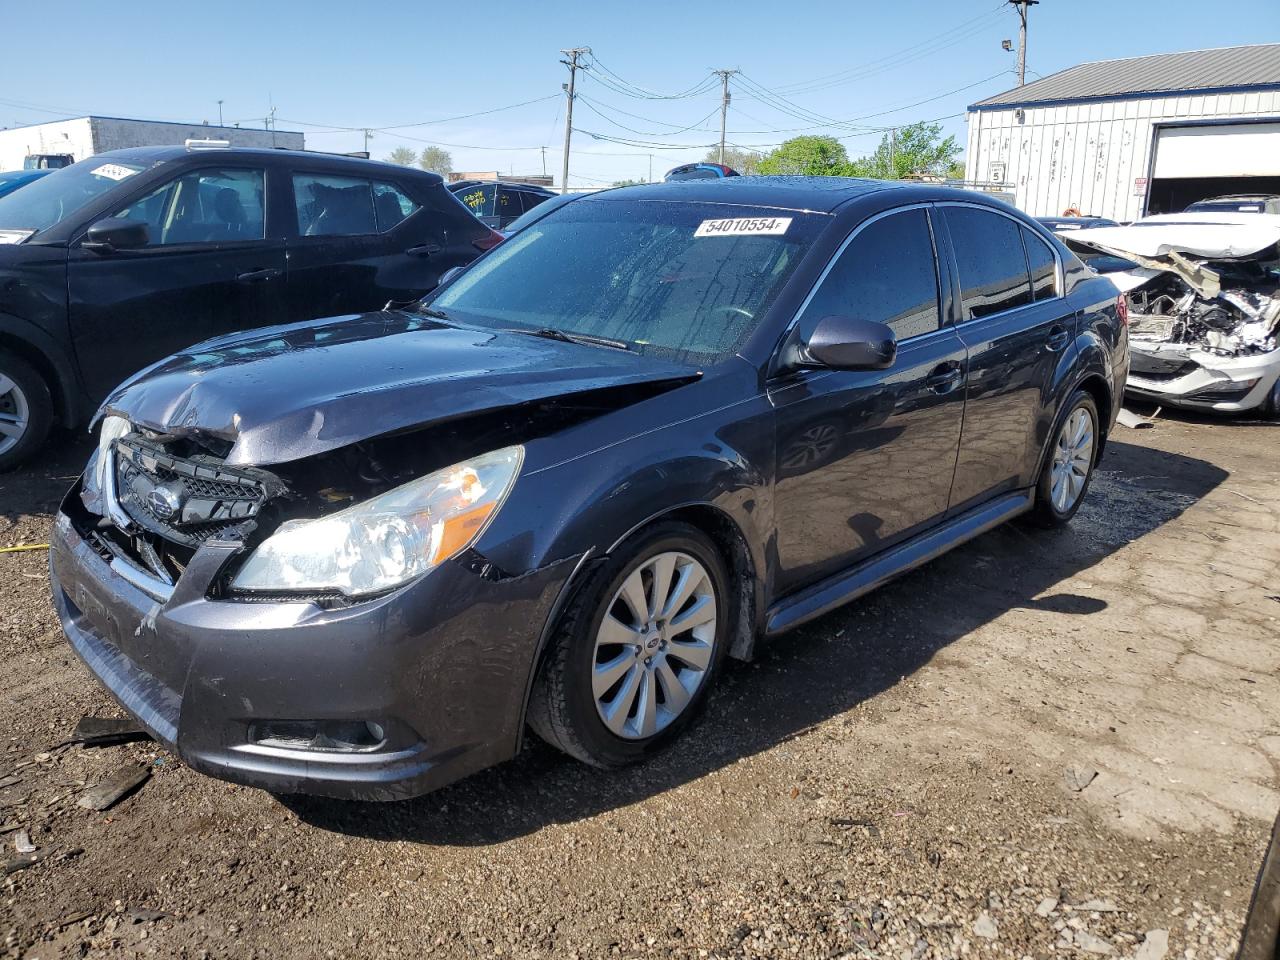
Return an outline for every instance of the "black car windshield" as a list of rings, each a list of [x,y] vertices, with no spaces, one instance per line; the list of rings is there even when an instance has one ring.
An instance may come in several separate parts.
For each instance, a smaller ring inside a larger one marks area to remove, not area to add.
[[[570,204],[505,241],[428,301],[431,307],[460,322],[488,327],[562,331],[622,341],[638,351],[702,364],[732,355],[755,329],[814,238],[830,219],[824,214],[710,203],[585,199]]]
[[[39,232],[54,225],[129,178],[147,168],[142,164],[96,157],[57,170],[0,199],[0,230]]]

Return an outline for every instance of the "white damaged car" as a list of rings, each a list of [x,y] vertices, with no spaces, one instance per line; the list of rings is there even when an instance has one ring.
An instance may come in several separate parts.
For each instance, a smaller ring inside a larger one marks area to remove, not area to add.
[[[1133,269],[1106,274],[1128,295],[1131,365],[1127,391],[1132,395],[1169,405],[1226,412],[1256,411],[1280,417],[1280,239],[1280,214],[1188,213],[1150,217],[1128,226],[1095,228],[1071,235],[1070,242],[1132,261]]]

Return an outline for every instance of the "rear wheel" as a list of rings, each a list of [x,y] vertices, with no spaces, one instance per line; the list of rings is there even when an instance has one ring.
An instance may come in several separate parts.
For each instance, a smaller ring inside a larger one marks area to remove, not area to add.
[[[1055,527],[1069,522],[1079,508],[1087,491],[1097,458],[1099,433],[1099,418],[1096,405],[1091,395],[1083,390],[1077,390],[1070,398],[1037,485],[1037,501],[1031,516],[1032,520],[1042,526]]]
[[[8,351],[0,350],[0,472],[18,466],[40,447],[47,437],[52,421],[52,401],[48,386],[38,372],[22,358]]]
[[[529,723],[544,740],[584,762],[601,767],[619,766],[641,759],[679,734],[699,710],[724,658],[731,613],[724,565],[714,544],[700,530],[683,523],[665,521],[622,548],[588,578],[560,620],[530,702]]]

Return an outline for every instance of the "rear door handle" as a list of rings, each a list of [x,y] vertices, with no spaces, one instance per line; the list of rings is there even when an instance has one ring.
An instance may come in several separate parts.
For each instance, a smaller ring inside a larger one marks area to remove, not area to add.
[[[242,283],[252,283],[264,281],[276,278],[282,275],[283,271],[279,268],[260,268],[237,275],[236,280]]]
[[[963,375],[961,364],[957,361],[947,361],[937,366],[926,378],[925,382],[929,389],[938,394],[942,394],[952,391],[960,381]]]
[[[405,253],[411,256],[425,257],[430,256],[441,251],[443,248],[440,244],[432,243],[425,243],[408,248]]]
[[[1059,324],[1056,324],[1050,328],[1049,335],[1046,341],[1046,349],[1052,352],[1057,352],[1065,348],[1070,341],[1071,335],[1070,331],[1065,327]]]

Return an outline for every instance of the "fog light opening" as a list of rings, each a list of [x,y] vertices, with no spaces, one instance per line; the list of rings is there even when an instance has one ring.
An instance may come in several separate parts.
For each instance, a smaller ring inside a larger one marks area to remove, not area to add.
[[[286,749],[337,752],[365,752],[377,749],[386,742],[385,726],[374,721],[356,720],[274,720],[253,722],[248,728],[248,740],[254,744]]]

